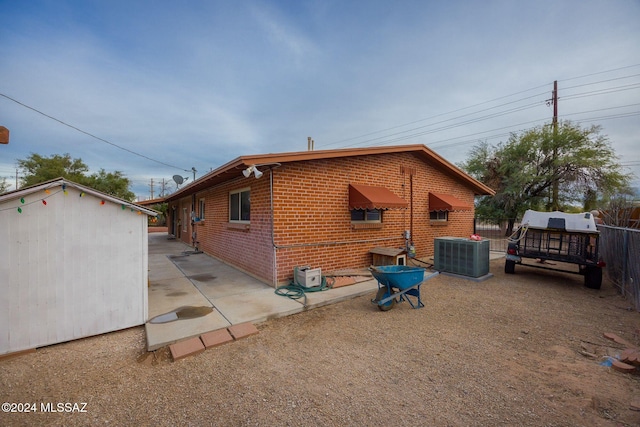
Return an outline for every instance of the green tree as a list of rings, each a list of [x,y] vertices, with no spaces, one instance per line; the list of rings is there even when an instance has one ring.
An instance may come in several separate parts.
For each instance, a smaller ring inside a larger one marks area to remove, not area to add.
[[[5,177],[4,176],[0,182],[0,194],[6,193],[10,185],[7,182]]]
[[[110,172],[106,172],[103,168],[97,173],[93,174],[86,178],[85,179],[84,184],[104,193],[116,196],[129,201],[133,201],[135,198],[135,194],[129,190],[130,182],[120,171]]]
[[[168,203],[164,203],[159,203],[152,206],[151,205],[151,209],[161,213],[156,217],[149,217],[149,221],[153,221],[154,225],[162,226],[166,225],[166,221],[168,208]]]
[[[19,159],[17,162],[23,176],[20,181],[22,186],[29,186],[37,184],[61,177],[79,183],[82,181],[89,169],[88,166],[83,163],[81,159],[72,159],[69,154],[59,155],[54,155],[46,157],[33,153],[26,159]]]
[[[526,209],[547,210],[566,210],[569,206],[577,204],[590,208],[600,200],[605,200],[628,189],[632,176],[623,173],[614,151],[606,137],[600,134],[600,127],[594,126],[584,129],[569,122],[562,122],[556,129],[551,125],[545,125],[518,135],[513,133],[506,142],[493,146],[483,142],[473,148],[467,160],[460,166],[472,176],[496,190],[496,196],[481,198],[476,213],[485,219],[501,217],[514,219],[521,216]],[[557,199],[553,191],[556,185],[558,189]],[[507,229],[508,234],[512,228],[512,222]]]
[[[129,190],[130,182],[121,171],[107,172],[102,168],[98,173],[87,175],[89,168],[80,158],[73,160],[69,154],[55,155],[48,157],[33,153],[26,159],[20,159],[17,163],[23,175],[20,181],[22,186],[29,186],[59,178],[64,178],[114,196],[130,201],[135,200],[135,195]]]

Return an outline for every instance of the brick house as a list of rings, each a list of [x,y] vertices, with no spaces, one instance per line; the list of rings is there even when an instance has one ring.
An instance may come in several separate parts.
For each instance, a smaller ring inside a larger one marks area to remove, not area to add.
[[[409,231],[417,258],[433,255],[434,238],[442,236],[467,237],[473,233],[474,195],[493,195],[494,191],[471,177],[422,144],[351,149],[324,150],[241,156],[210,172],[167,197],[169,234],[274,286],[285,282],[292,277],[294,266],[307,265],[327,271],[370,266],[372,261],[370,250],[377,247],[406,248],[405,231]]]

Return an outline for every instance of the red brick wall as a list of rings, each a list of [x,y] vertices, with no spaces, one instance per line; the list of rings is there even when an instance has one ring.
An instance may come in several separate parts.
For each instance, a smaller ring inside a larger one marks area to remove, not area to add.
[[[271,224],[269,190],[269,174],[267,169],[261,179],[256,179],[252,176],[248,178],[238,178],[196,194],[195,203],[197,216],[201,216],[201,212],[197,212],[200,198],[205,198],[205,217],[204,222],[196,226],[199,249],[269,283],[273,283],[273,247],[271,243]],[[251,190],[251,218],[250,225],[233,224],[229,222],[229,192],[247,188]],[[191,225],[188,233],[183,234],[181,240],[191,245]],[[182,206],[191,205],[191,195],[179,201]]]
[[[473,206],[473,192],[462,183],[449,177],[410,153],[397,153],[310,161],[285,164],[273,171],[274,236],[272,245],[269,182],[269,171],[265,169],[263,178],[239,178],[195,195],[197,208],[199,198],[206,197],[206,216],[204,224],[198,226],[198,238],[201,250],[238,267],[270,284],[286,282],[293,274],[294,266],[308,265],[326,271],[370,266],[372,259],[368,251],[375,247],[404,247],[403,231],[411,229],[411,209],[383,211],[383,227],[374,229],[352,229],[348,204],[350,183],[383,186],[411,204],[411,173],[413,173],[413,240],[418,257],[433,256],[433,242],[435,237],[448,236],[468,237],[473,231],[473,211],[449,212],[449,221],[445,223],[433,223],[429,221],[428,193],[435,192],[450,194]],[[239,229],[228,223],[229,192],[246,187],[251,188],[251,221],[248,229]],[[180,201],[180,207],[191,204],[191,196]],[[191,229],[181,237],[185,242],[190,243]],[[274,275],[274,252],[277,258],[277,273]]]
[[[366,267],[370,265],[372,260],[368,251],[374,247],[404,247],[403,231],[411,228],[411,209],[383,211],[383,229],[352,229],[348,204],[349,183],[382,186],[411,203],[411,183],[410,172],[413,171],[413,239],[418,258],[433,255],[433,241],[436,236],[469,236],[473,231],[473,212],[449,212],[449,222],[432,225],[429,220],[428,195],[430,191],[450,194],[473,206],[473,192],[462,184],[443,174],[411,154],[400,153],[302,162],[286,165],[274,172],[275,242],[277,246],[278,282],[291,277],[294,266],[307,265],[327,271],[338,269]]]

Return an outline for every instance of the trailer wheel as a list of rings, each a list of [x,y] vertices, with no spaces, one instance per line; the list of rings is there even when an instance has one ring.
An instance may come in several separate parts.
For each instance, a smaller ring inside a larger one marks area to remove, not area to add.
[[[588,266],[585,268],[584,279],[584,283],[587,288],[594,289],[600,289],[602,282],[602,268],[592,266]]]
[[[515,274],[515,266],[516,262],[512,260],[505,260],[505,273],[508,274]]]
[[[375,298],[375,301],[379,301],[391,295],[391,294],[386,286],[384,286],[379,289]],[[391,309],[395,306],[396,302],[396,301],[395,297],[393,299],[383,304],[378,304],[378,306],[379,310],[383,311],[387,311]]]

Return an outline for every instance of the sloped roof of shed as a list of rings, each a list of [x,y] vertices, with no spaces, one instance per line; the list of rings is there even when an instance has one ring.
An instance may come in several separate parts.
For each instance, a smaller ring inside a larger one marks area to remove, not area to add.
[[[103,200],[128,207],[150,216],[157,216],[158,212],[138,205],[134,203],[107,194],[74,182],[64,178],[58,178],[52,180],[19,189],[0,195],[0,203],[20,198],[24,196],[40,191],[48,190],[52,188],[63,187],[75,188],[80,191],[94,196]]]
[[[460,180],[478,195],[494,195],[495,191],[472,177],[421,143],[412,145],[386,146],[345,149],[321,150],[294,152],[274,153],[244,156],[240,156],[208,173],[167,197],[166,201],[175,200],[234,178],[242,176],[242,171],[251,165],[268,167],[274,165],[295,162],[381,154],[400,153],[411,153],[442,172]]]

